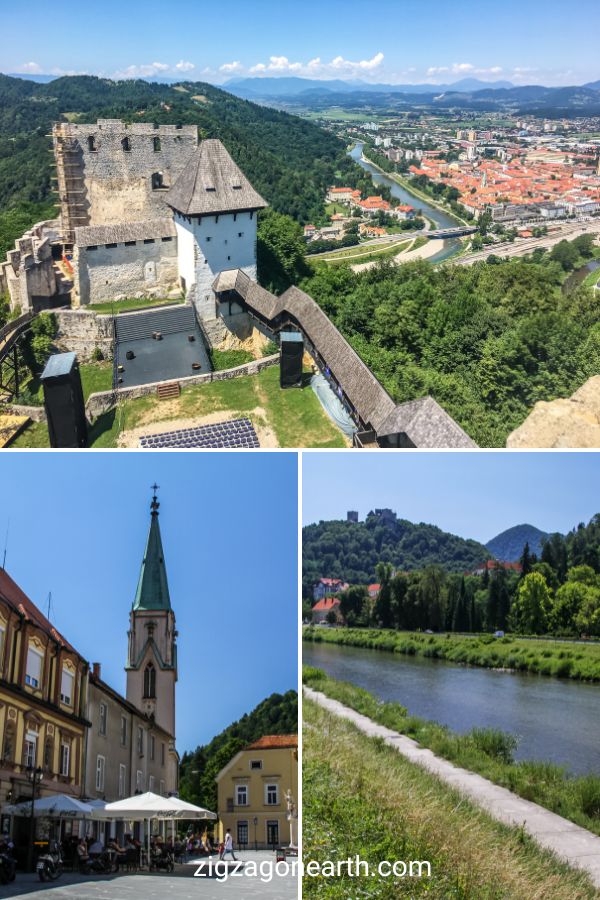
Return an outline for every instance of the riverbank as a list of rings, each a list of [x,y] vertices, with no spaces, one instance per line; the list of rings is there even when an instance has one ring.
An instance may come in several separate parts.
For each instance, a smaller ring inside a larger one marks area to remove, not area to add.
[[[468,734],[458,734],[440,724],[407,714],[405,707],[396,702],[383,702],[369,692],[353,684],[332,678],[319,669],[305,665],[303,669],[303,683],[308,687],[325,695],[375,722],[410,738],[442,758],[479,775],[527,800],[534,802],[595,834],[600,836],[600,775],[589,775],[576,777],[568,774],[563,768],[546,762],[530,761],[512,761],[516,741],[513,736],[494,729],[473,728]]]
[[[431,877],[397,879],[364,877],[303,878],[303,896],[345,900],[350,896],[388,898],[425,896],[433,900],[455,897],[464,900],[536,900],[582,900],[599,896],[586,876],[567,867],[533,843],[522,831],[502,826],[459,794],[376,738],[367,737],[350,724],[305,698],[303,708],[305,728],[303,747],[303,835],[304,861],[355,859],[357,854],[375,870],[381,860],[428,860],[431,865]]]
[[[511,636],[497,639],[487,634],[467,636],[451,634],[435,635],[413,632],[400,632],[378,629],[348,628],[330,628],[307,626],[303,628],[303,640],[330,643],[379,650],[411,656],[419,655],[435,659],[444,659],[454,663],[509,671],[526,672],[547,676],[591,682],[600,682],[600,642],[586,644],[548,639],[534,641]]]
[[[378,172],[394,181],[401,187],[411,195],[433,207],[458,223],[467,226],[474,224],[457,215],[454,211],[446,207],[438,201],[422,191],[414,187],[411,182],[395,172],[387,172],[369,158],[365,156],[363,151],[360,158],[366,163],[373,166]]]

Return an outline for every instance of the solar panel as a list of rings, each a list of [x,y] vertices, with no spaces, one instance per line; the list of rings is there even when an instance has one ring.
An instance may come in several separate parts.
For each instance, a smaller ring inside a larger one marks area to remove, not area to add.
[[[261,447],[250,419],[240,419],[220,423],[183,429],[140,437],[140,447],[151,449],[182,448],[188,449],[205,448],[217,449],[226,448],[256,448]]]

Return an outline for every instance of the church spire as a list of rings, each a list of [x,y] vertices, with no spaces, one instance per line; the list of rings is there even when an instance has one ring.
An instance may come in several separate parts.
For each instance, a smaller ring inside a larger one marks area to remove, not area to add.
[[[170,610],[171,606],[158,517],[160,504],[157,497],[158,484],[152,486],[153,493],[151,505],[151,521],[143,560],[133,607],[134,610]]]

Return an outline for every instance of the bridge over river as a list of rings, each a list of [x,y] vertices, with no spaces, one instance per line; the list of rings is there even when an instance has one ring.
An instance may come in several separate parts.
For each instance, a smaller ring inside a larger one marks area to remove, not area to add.
[[[476,233],[478,231],[477,227],[471,226],[459,226],[459,227],[431,230],[423,233],[424,235],[430,239],[443,238],[441,239],[450,238],[454,238],[468,235]]]

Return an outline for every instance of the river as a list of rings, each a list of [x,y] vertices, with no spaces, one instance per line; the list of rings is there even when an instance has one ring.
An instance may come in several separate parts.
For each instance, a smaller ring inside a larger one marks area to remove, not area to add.
[[[600,268],[600,260],[593,260],[581,268],[573,272],[565,281],[562,288],[563,293],[567,294],[576,289],[587,277],[591,272],[596,271]]]
[[[411,714],[447,725],[454,731],[464,733],[475,727],[493,727],[516,735],[519,740],[515,758],[551,761],[564,766],[577,774],[600,771],[600,688],[596,685],[541,676],[498,672],[483,668],[459,666],[443,661],[331,644],[303,642],[303,663],[323,669],[334,678],[352,682],[385,701],[396,701],[407,707]]]
[[[440,228],[455,227],[460,223],[449,214],[444,212],[413,194],[403,187],[390,177],[379,171],[376,167],[362,159],[363,142],[357,142],[349,154],[361,167],[370,173],[376,185],[384,185],[389,188],[393,196],[400,200],[404,204],[410,205],[420,210]],[[462,247],[459,238],[452,238],[444,241],[440,252],[429,258],[429,262],[438,262],[455,254]]]

